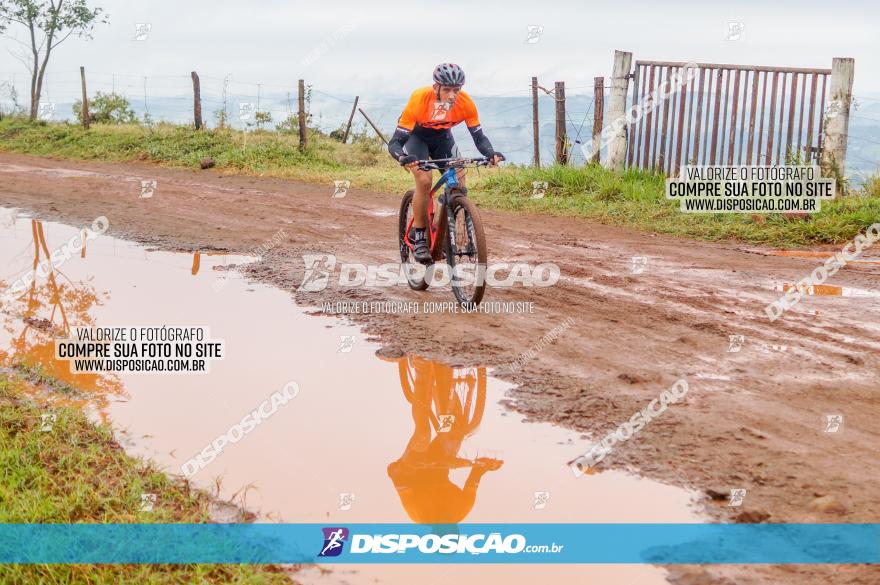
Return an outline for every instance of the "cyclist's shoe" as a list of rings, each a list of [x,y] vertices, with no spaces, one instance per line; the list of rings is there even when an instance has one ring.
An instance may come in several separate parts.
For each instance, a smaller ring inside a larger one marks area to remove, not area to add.
[[[426,228],[416,228],[414,227],[410,229],[409,238],[413,246],[413,256],[416,261],[422,264],[427,265],[433,263],[433,259],[429,247],[427,240]]]

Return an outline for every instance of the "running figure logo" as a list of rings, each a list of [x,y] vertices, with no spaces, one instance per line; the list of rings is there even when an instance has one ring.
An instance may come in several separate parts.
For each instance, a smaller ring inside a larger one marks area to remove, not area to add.
[[[835,433],[842,429],[843,421],[843,415],[839,414],[829,414],[825,416],[825,433]]]
[[[344,543],[348,539],[349,533],[349,529],[342,527],[334,527],[330,528],[322,528],[324,536],[324,545],[317,557],[335,557],[340,555],[344,547]]]
[[[648,264],[648,257],[636,256],[631,258],[631,274],[640,274],[644,273],[646,268]]]
[[[450,104],[446,102],[440,101],[436,101],[434,104],[431,116],[431,120],[443,120],[445,119],[450,108]]]
[[[302,282],[297,291],[316,292],[326,289],[329,281],[330,275],[336,264],[336,259],[335,255],[327,254],[307,254],[302,256],[305,266],[305,270]]]
[[[735,353],[740,352],[747,338],[743,335],[729,335],[729,347],[727,351]]]

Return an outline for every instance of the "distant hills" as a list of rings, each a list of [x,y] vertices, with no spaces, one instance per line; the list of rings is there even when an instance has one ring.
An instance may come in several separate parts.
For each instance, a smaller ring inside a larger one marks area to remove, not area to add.
[[[531,98],[526,88],[521,95],[481,97],[473,96],[478,106],[483,127],[496,149],[504,153],[511,162],[525,164],[532,163],[532,109]],[[850,120],[847,172],[856,179],[880,170],[880,98],[863,97],[856,100],[856,108]],[[311,98],[312,123],[327,131],[343,126],[349,115],[353,98],[332,96],[315,91]],[[566,99],[567,131],[571,140],[586,142],[591,139],[593,119],[593,96],[588,94],[569,94]],[[358,104],[389,137],[393,131],[398,117],[406,101],[406,96],[378,97],[363,96]],[[189,96],[148,96],[147,107],[152,120],[179,123],[192,123],[192,102]],[[539,126],[541,163],[551,163],[555,150],[555,118],[553,97],[543,94],[539,98]],[[271,128],[290,114],[290,106],[295,107],[295,98],[290,104],[286,93],[261,95],[259,108],[272,114]],[[246,128],[249,120],[239,120],[239,103],[257,105],[256,96],[250,97],[238,95],[227,100],[228,120],[233,127]],[[203,119],[208,126],[216,125],[214,112],[223,106],[218,96],[208,96],[203,99]],[[461,125],[454,132],[464,155],[478,154],[466,130]],[[73,119],[71,108],[75,97],[65,101],[56,101],[53,119]],[[143,98],[130,97],[132,107],[141,118],[145,111]],[[584,161],[578,147],[572,150],[572,163],[579,164]],[[367,126],[361,115],[355,114],[355,129],[363,129]]]

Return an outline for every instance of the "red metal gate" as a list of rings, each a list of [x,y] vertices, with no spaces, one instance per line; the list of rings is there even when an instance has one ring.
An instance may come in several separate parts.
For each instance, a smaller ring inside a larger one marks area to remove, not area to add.
[[[697,70],[691,72],[691,80],[671,93],[652,111],[638,118],[629,128],[626,163],[627,167],[659,170],[676,177],[681,166],[688,164],[766,165],[781,164],[797,156],[801,162],[818,161],[822,146],[823,120],[828,79],[832,69],[813,69],[732,65],[728,64],[697,64]],[[636,61],[631,103],[641,105],[652,92],[669,93],[668,82],[676,76],[686,80],[685,62]]]

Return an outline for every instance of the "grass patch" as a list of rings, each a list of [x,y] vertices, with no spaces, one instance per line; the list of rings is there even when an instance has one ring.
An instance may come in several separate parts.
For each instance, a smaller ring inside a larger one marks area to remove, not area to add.
[[[514,172],[501,172],[485,177],[474,197],[477,201],[491,207],[517,211],[538,212],[584,217],[599,222],[685,237],[715,241],[732,239],[750,243],[777,246],[792,246],[841,243],[849,240],[872,224],[880,220],[880,178],[869,181],[864,188],[845,197],[822,202],[822,211],[802,220],[778,214],[756,215],[735,213],[723,214],[689,214],[680,212],[678,202],[666,200],[664,194],[665,176],[637,170],[615,173],[594,164],[583,167],[554,166],[543,168],[518,167]],[[545,198],[534,200],[530,198],[533,181],[547,181],[548,187]]]
[[[92,424],[78,408],[53,407],[51,411],[57,418],[48,432],[41,431],[45,410],[30,399],[22,381],[0,373],[0,523],[208,523],[209,495],[190,488],[185,481],[173,479],[143,461],[127,456],[114,439],[109,427]],[[240,583],[245,584],[290,584],[279,568],[269,566],[224,565],[12,565],[0,565],[0,582],[6,585],[41,583],[138,584]],[[156,494],[157,500],[151,512],[140,512],[142,493]]]
[[[763,215],[735,214],[681,214],[676,203],[664,199],[664,176],[641,171],[614,172],[592,165],[581,167],[554,166],[539,168],[511,166],[496,170],[472,171],[468,181],[471,195],[482,207],[522,212],[576,216],[603,223],[704,240],[732,240],[783,247],[843,243],[880,219],[880,177],[871,178],[858,192],[832,202],[823,202],[822,211],[803,220],[777,214]],[[30,122],[17,117],[0,120],[0,150],[87,160],[116,161],[147,161],[175,168],[197,168],[203,158],[211,156],[223,172],[281,177],[328,185],[328,194],[334,180],[350,180],[353,187],[400,194],[412,186],[412,178],[389,157],[381,140],[360,134],[348,145],[315,131],[310,134],[308,149],[300,153],[296,134],[261,130],[248,132],[226,129],[196,131],[189,127],[162,123],[147,127],[139,125],[95,125],[88,131],[68,123]],[[532,181],[547,181],[549,190],[543,199],[531,200]]]
[[[266,175],[327,184],[332,191],[333,181],[347,179],[358,187],[393,192],[407,189],[409,177],[388,154],[381,140],[360,135],[351,143],[345,145],[320,133],[310,133],[308,149],[300,152],[297,134],[260,130],[246,132],[228,129],[213,129],[198,131],[184,126],[161,123],[150,126],[94,124],[88,132],[80,126],[64,123],[31,122],[20,118],[6,118],[0,121],[0,150],[66,158],[115,162],[145,161],[173,168],[198,168],[202,159],[212,156],[218,169],[230,174]]]

